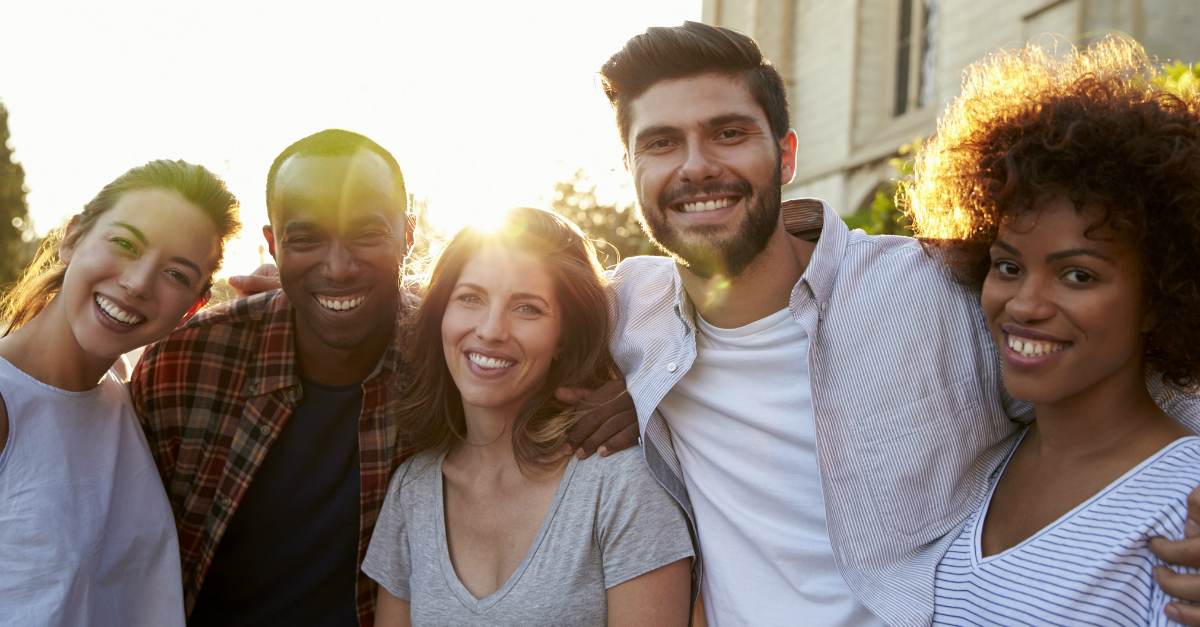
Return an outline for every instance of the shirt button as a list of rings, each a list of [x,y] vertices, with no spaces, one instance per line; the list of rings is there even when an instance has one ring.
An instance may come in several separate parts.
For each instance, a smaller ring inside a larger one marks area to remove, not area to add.
[[[232,503],[232,499],[229,496],[223,495],[219,499],[220,503],[226,508],[230,507]]]
[[[270,427],[267,425],[262,425],[259,429],[262,435],[269,435],[271,431]]]
[[[676,363],[674,362],[670,362],[666,367],[668,372],[672,373],[676,372],[677,368],[678,368]]]

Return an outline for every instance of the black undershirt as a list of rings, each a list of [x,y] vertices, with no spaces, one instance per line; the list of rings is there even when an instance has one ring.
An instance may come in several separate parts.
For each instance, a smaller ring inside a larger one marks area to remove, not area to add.
[[[188,623],[192,627],[290,626],[357,627],[356,584],[360,513],[360,487],[358,425],[363,399],[362,383],[330,387],[302,377],[303,395],[296,409],[269,450],[220,541]]]

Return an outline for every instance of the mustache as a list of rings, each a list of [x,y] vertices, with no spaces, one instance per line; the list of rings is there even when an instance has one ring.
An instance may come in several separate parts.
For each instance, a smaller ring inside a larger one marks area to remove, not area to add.
[[[664,209],[669,205],[680,200],[691,197],[724,193],[732,193],[742,196],[743,198],[751,196],[754,189],[748,181],[726,181],[724,182],[713,182],[701,185],[690,183],[685,183],[673,188],[665,190],[659,194],[657,201],[660,210]]]

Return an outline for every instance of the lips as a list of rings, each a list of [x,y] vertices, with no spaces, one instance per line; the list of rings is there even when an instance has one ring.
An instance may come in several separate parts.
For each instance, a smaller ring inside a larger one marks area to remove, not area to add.
[[[677,206],[678,210],[685,213],[691,213],[707,211],[711,211],[728,207],[739,201],[741,197],[726,197],[713,200],[701,200],[690,202],[685,202]]]
[[[1006,361],[1016,366],[1026,369],[1036,368],[1061,355],[1064,350],[1070,347],[1072,343],[1054,336],[1027,329],[1014,325],[1007,324],[1002,326],[1004,345],[1004,357]]]
[[[516,361],[496,357],[486,356],[476,352],[467,352],[467,358],[474,364],[484,369],[491,370],[498,370],[511,367],[516,364]]]
[[[99,294],[94,294],[94,301],[101,312],[106,318],[117,324],[125,326],[134,326],[142,323],[146,321],[145,317],[121,307],[111,300]]]

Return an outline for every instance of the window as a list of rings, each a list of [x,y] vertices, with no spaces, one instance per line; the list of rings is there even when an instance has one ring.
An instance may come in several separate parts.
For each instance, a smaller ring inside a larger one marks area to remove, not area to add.
[[[899,0],[898,33],[896,42],[895,67],[895,87],[893,115],[899,117],[915,108],[923,108],[932,105],[935,93],[934,79],[936,47],[937,0]]]

